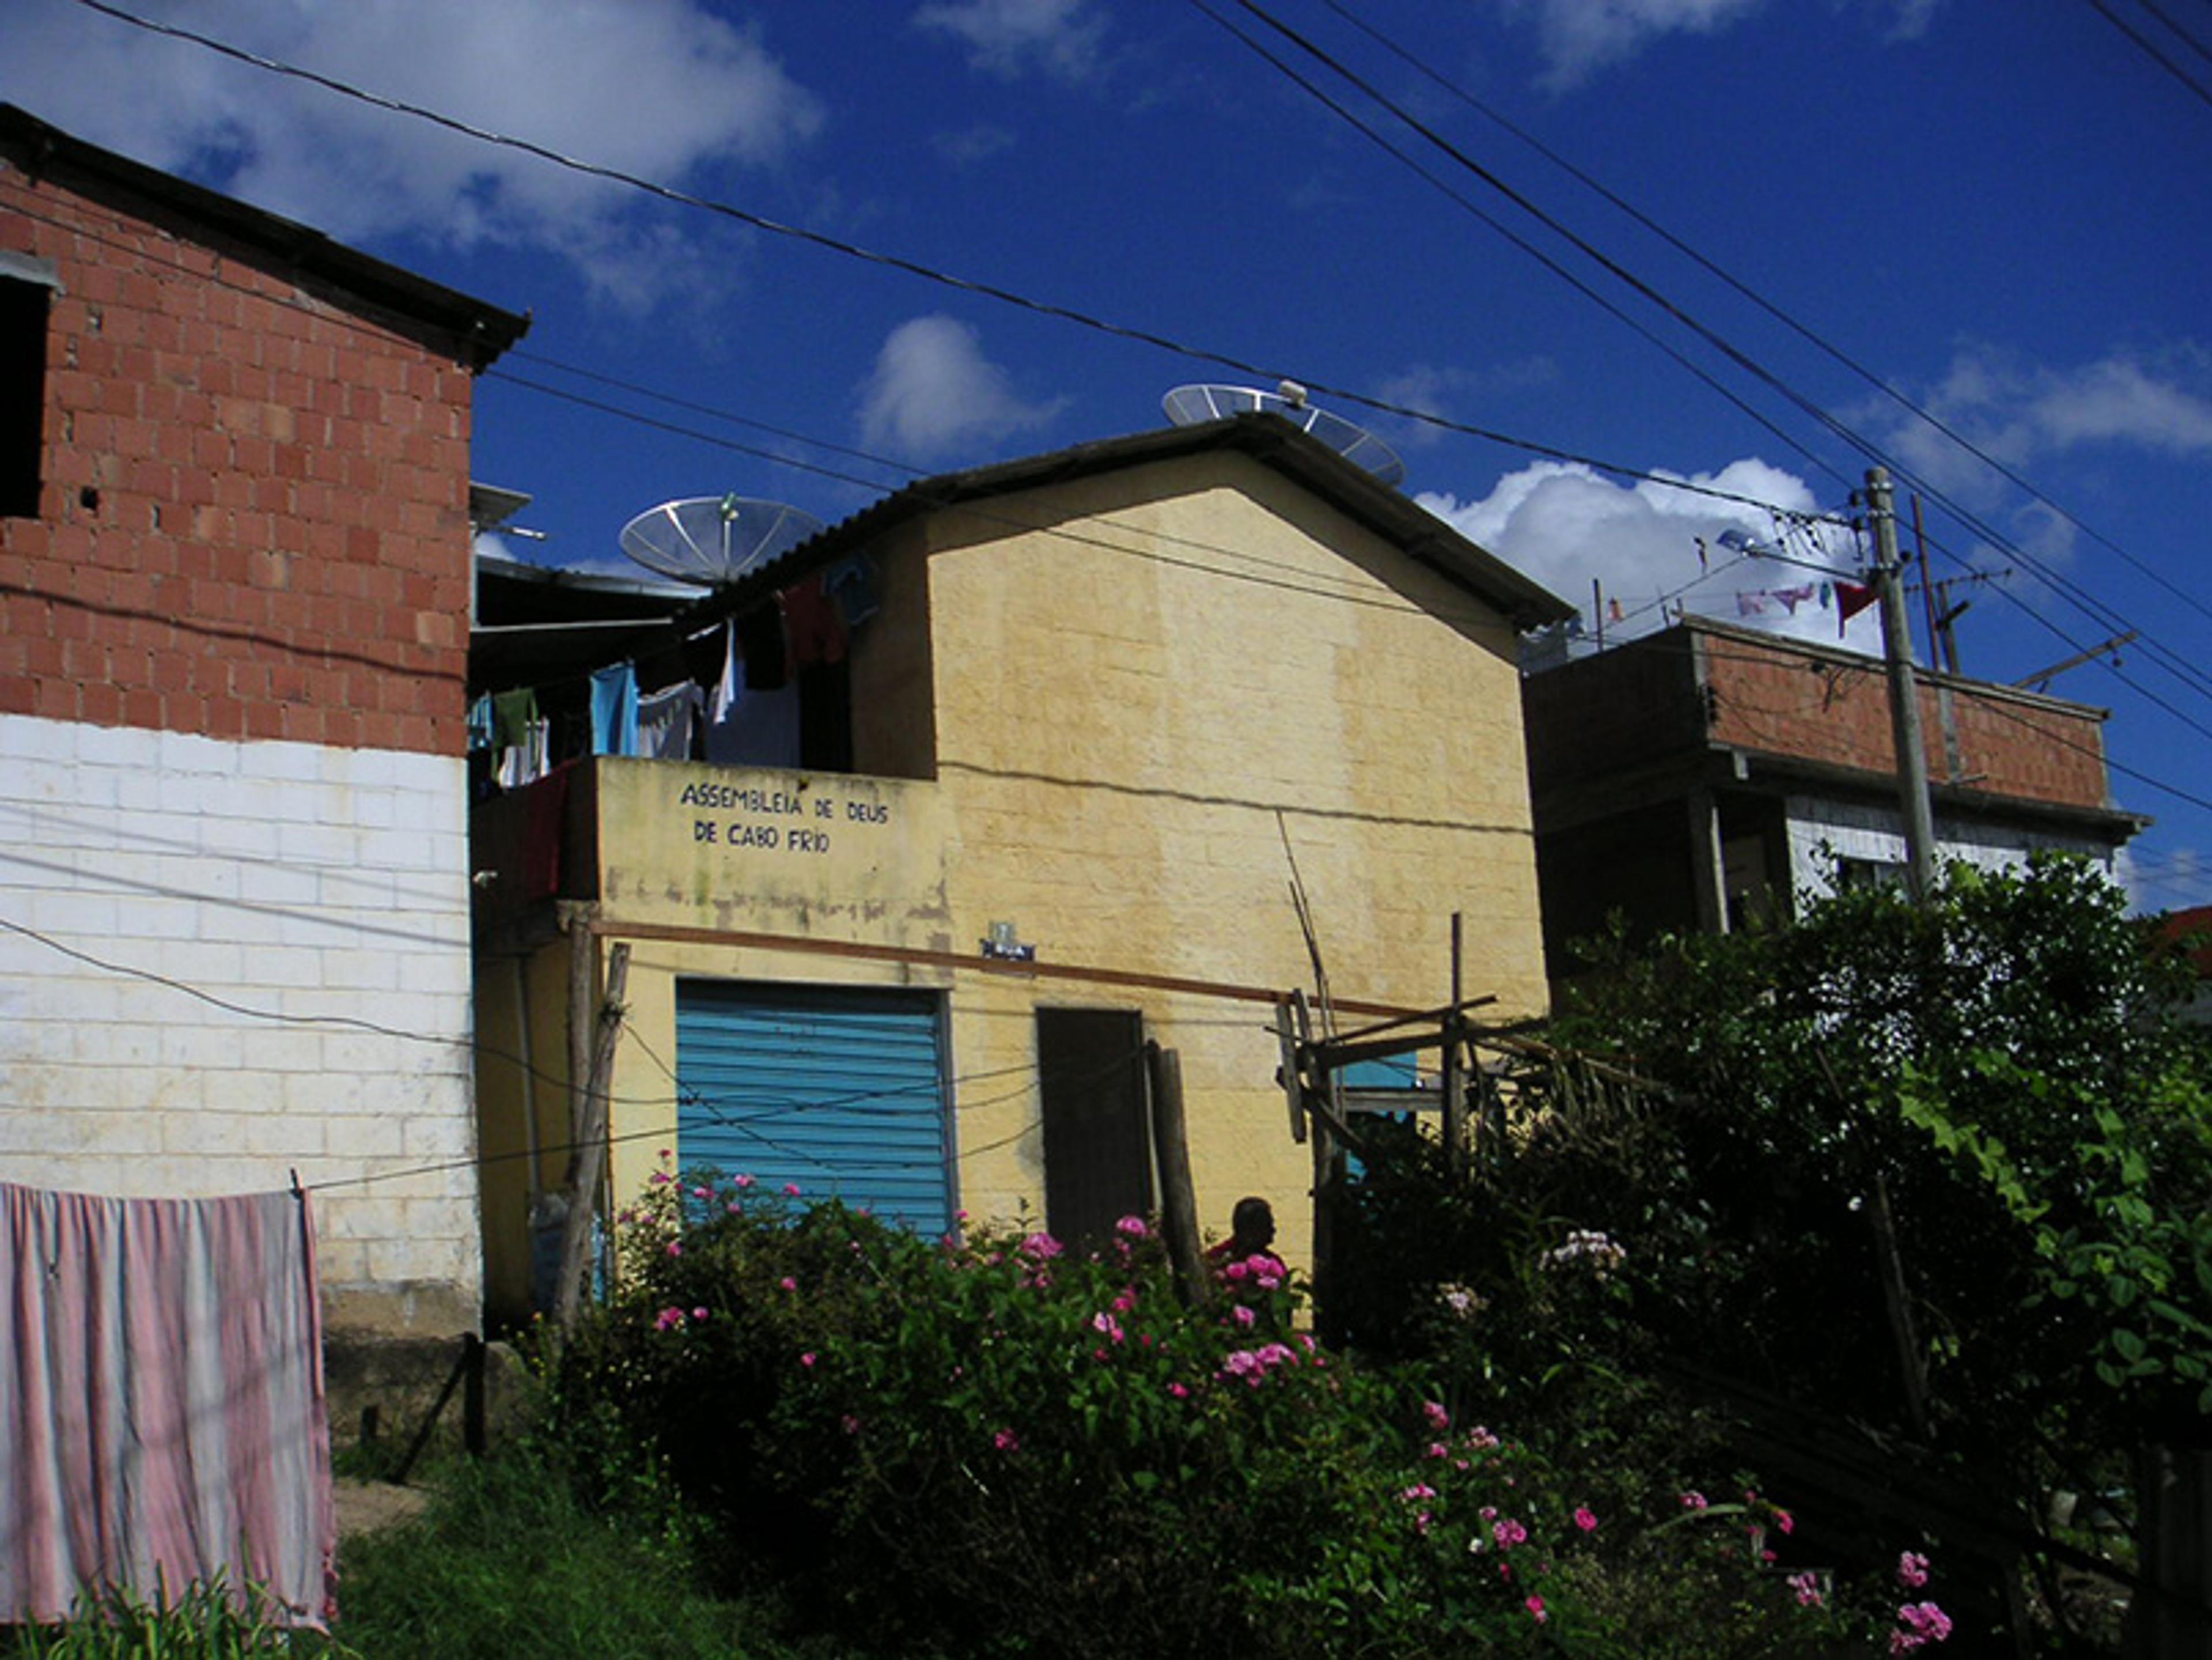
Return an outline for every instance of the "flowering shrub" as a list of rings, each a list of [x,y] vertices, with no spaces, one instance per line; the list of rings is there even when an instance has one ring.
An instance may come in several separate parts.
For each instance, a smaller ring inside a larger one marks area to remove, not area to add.
[[[656,1446],[679,1487],[744,1546],[800,1564],[824,1611],[884,1648],[1090,1656],[1415,1654],[1532,1651],[1626,1655],[1723,1651],[1652,1645],[1638,1610],[1664,1602],[1692,1629],[1749,1631],[1726,1652],[1799,1654],[1840,1627],[1832,1606],[1800,1596],[1761,1560],[1743,1524],[1776,1527],[1772,1506],[1717,1505],[1685,1513],[1670,1492],[1641,1517],[1583,1487],[1514,1438],[1463,1418],[1409,1374],[1354,1362],[1299,1329],[1299,1291],[1274,1258],[1221,1265],[1215,1283],[1186,1302],[1152,1228],[1130,1217],[1090,1255],[1030,1229],[928,1242],[831,1202],[809,1207],[748,1183],[672,1177],[621,1220],[618,1290],[568,1351],[562,1400],[610,1408]],[[1587,1247],[1561,1266],[1581,1274],[1610,1266],[1604,1251]]]

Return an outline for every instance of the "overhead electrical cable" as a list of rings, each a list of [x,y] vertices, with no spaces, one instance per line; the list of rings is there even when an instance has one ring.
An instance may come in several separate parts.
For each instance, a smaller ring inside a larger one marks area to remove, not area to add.
[[[1261,365],[1248,359],[1186,344],[1152,331],[1107,319],[1073,307],[1035,299],[1000,285],[951,273],[908,258],[874,250],[809,228],[778,221],[729,203],[659,183],[604,165],[572,158],[546,146],[492,131],[302,68],[272,59],[181,27],[139,16],[103,0],[73,0],[77,5],[133,27],[187,42],[267,72],[306,82],[341,96],[431,123],[474,140],[523,153],[556,166],[636,190],[672,203],[716,214],[754,228],[1030,313],[1267,382],[1293,379],[1312,392],[1525,453],[1699,495],[1765,508],[1768,505],[1751,497],[1510,435],[1341,386],[1307,374]]]
[[[710,210],[754,227],[1018,307],[1260,378],[1279,378],[1275,371],[1231,356],[1186,346],[1157,333],[1109,322],[1070,308],[1038,301],[1001,287],[957,277],[902,257],[884,254],[717,201],[562,155],[541,145],[481,129],[448,116],[367,91],[332,77],[270,59],[190,30],[137,16],[102,0],[76,0],[80,6],[140,28],[184,40],[271,73],[295,78],[389,111],[416,117],[483,142],[507,148],[677,203]],[[1767,508],[1754,498],[1533,442],[1308,378],[1309,388],[1343,400],[1552,459],[1697,494]],[[2094,616],[2103,608],[2105,625],[2134,626],[2099,603],[2069,591],[2073,585],[1951,502],[1948,496],[1893,459],[1888,462],[1901,480],[1954,512],[1985,539],[2008,551]],[[2150,654],[2185,681],[2192,672],[2186,660],[2165,648],[2146,629],[2134,629]],[[1880,450],[1813,405],[1808,412],[1862,452],[1882,459]],[[2040,624],[2078,651],[2081,645],[2040,613],[2020,602]],[[2142,691],[2139,684],[2107,665],[2107,670]],[[1780,387],[1791,402],[1806,404],[1797,394]],[[1749,365],[1760,378],[1773,381],[1773,376]]]
[[[2012,466],[1678,235],[1541,140],[1466,90],[1338,0],[1322,0],[1331,10],[1449,95],[1515,138],[1762,311],[1876,392],[2192,609],[2212,619],[2212,605],[2131,553],[2047,494]]]
[[[1342,78],[1637,292],[1674,318],[1870,461],[1887,466],[1903,483],[1942,507],[1980,538],[2008,552],[2101,625],[2137,634],[2150,657],[2200,696],[2212,696],[2212,678],[2191,659],[2166,647],[2156,637],[2033,556],[1881,445],[1836,417],[1571,229],[1317,45],[1274,18],[1253,0],[1235,3]],[[1206,0],[1189,2],[1329,109],[1341,115],[1344,109],[1225,19]],[[2031,616],[2077,651],[2084,647],[2049,619],[2012,596]],[[2108,670],[2156,702],[2155,696],[2108,665]]]
[[[2202,100],[2212,106],[2212,91],[2172,59],[2157,42],[2121,17],[2106,0],[2086,0],[2087,3],[2154,61]],[[2160,20],[2200,52],[2204,49],[2164,14],[2152,9]]]

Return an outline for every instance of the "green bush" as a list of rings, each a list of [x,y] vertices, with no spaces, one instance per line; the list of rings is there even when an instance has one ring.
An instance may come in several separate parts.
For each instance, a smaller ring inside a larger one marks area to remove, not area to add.
[[[1801,1604],[1723,1510],[1685,1528],[1672,1490],[1643,1515],[1598,1512],[1554,1463],[1453,1414],[1416,1377],[1322,1350],[1299,1329],[1296,1292],[1259,1258],[1186,1301],[1150,1228],[1128,1218],[1107,1249],[1079,1256],[1042,1234],[981,1230],[963,1242],[926,1240],[841,1207],[663,1173],[649,1201],[620,1218],[621,1286],[562,1354],[554,1398],[568,1424],[616,1421],[648,1439],[679,1491],[752,1553],[780,1557],[843,1631],[892,1651],[1119,1657],[1650,1652],[1629,1614],[1662,1596],[1694,1624],[1746,1633],[1728,1652],[1806,1654],[1837,1628],[1832,1610]]]

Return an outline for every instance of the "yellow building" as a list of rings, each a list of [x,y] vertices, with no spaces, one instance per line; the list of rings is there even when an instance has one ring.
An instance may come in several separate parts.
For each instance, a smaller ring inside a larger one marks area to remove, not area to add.
[[[1215,1234],[1244,1193],[1272,1199],[1294,1265],[1310,1252],[1310,1154],[1293,1141],[1280,1085],[1274,1003],[1315,976],[1291,896],[1294,860],[1339,1006],[1415,1010],[1447,1000],[1452,915],[1464,917],[1464,988],[1502,1018],[1540,1012],[1545,985],[1516,650],[1517,631],[1568,616],[1570,608],[1300,430],[1268,415],[1109,441],[914,484],[807,542],[660,628],[665,642],[732,617],[751,671],[781,596],[792,682],[745,698],[787,702],[799,765],[744,766],[600,754],[480,807],[477,989],[489,1304],[510,1318],[530,1306],[532,1212],[563,1179],[574,1093],[612,946],[629,943],[626,1012],[611,1086],[611,1188],[617,1202],[641,1189],[663,1152],[871,1207],[926,1229],[1022,1216],[1077,1237],[1154,1203],[1141,1060],[1146,1038],[1179,1052],[1199,1214]],[[827,571],[855,623],[841,640],[803,642]]]

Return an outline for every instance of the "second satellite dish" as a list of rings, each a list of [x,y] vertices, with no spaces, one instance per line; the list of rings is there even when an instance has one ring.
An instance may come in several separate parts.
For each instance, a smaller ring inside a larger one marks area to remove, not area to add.
[[[728,585],[823,531],[823,522],[799,509],[782,503],[731,496],[670,501],[635,516],[619,533],[621,549],[631,560],[660,575],[705,587]]]
[[[1388,444],[1356,423],[1309,403],[1304,387],[1286,380],[1275,392],[1220,384],[1189,384],[1173,388],[1163,398],[1164,411],[1176,426],[1188,426],[1240,413],[1268,412],[1287,419],[1390,486],[1401,485],[1407,472],[1402,460]]]

